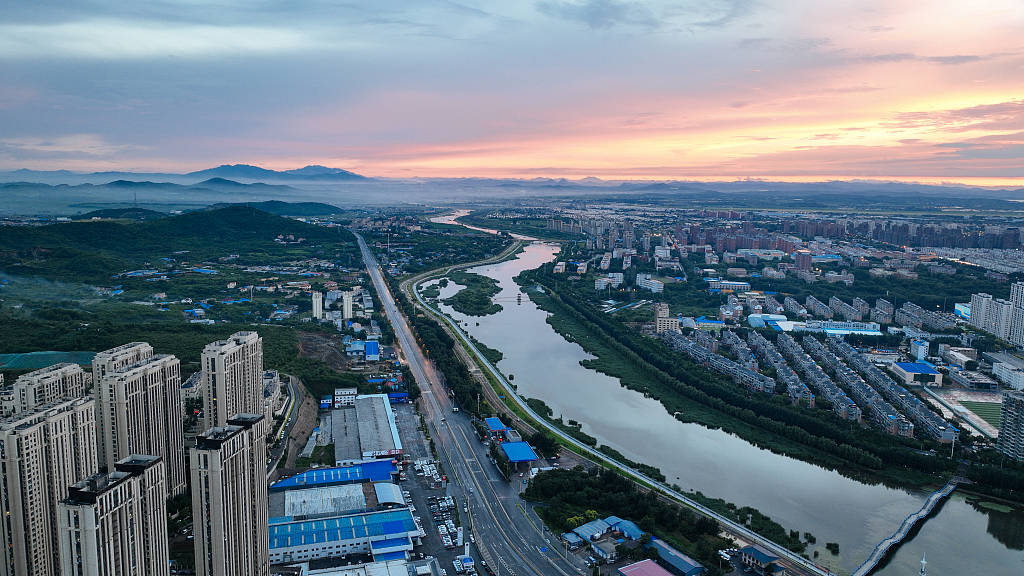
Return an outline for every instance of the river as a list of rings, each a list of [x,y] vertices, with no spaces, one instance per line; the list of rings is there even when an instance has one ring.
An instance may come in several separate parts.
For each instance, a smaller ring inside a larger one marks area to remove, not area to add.
[[[467,317],[442,304],[442,310],[461,322],[469,334],[505,355],[497,366],[507,375],[511,373],[521,395],[542,399],[558,415],[583,423],[583,430],[631,459],[657,466],[673,484],[742,505],[755,507],[790,529],[813,533],[818,543],[807,550],[810,556],[817,550],[819,563],[843,574],[857,567],[877,543],[895,531],[905,517],[920,507],[928,494],[863,483],[817,466],[760,449],[732,434],[676,420],[657,401],[621,386],[619,380],[580,366],[580,361],[591,358],[578,344],[567,341],[546,323],[547,314],[529,299],[529,290],[517,305],[518,286],[513,280],[520,272],[553,260],[559,248],[554,244],[533,243],[511,260],[470,270],[498,280],[501,291],[494,297],[504,310],[486,317]],[[889,576],[918,574],[922,552],[927,554],[932,574],[961,574],[1014,575],[1024,573],[1024,511],[1017,509],[994,510],[973,504],[956,492],[937,514],[925,523],[917,536],[900,548],[879,574]],[[825,542],[839,542],[841,554],[834,556],[825,549]],[[444,299],[461,287],[451,283],[440,292]]]

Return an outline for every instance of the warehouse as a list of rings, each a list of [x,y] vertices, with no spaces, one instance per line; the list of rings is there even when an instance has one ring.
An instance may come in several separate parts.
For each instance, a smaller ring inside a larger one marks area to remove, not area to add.
[[[367,460],[386,458],[390,459],[402,453],[402,445],[393,413],[387,394],[358,395],[353,405],[331,411],[331,422],[332,440],[335,446],[335,464],[339,466],[356,463]]]
[[[393,481],[399,472],[395,461],[381,460],[362,463],[350,466],[312,469],[275,483],[268,488],[272,492],[286,490],[303,487],[340,485],[367,482],[380,482]]]
[[[391,559],[398,555],[405,557],[422,535],[413,518],[412,512],[407,508],[308,519],[286,516],[269,518],[269,536],[270,562],[274,564],[301,562],[324,558],[340,557],[352,554],[372,554],[376,560]]]
[[[942,374],[937,371],[932,365],[922,362],[897,362],[892,364],[892,371],[904,384],[911,385],[942,386]]]

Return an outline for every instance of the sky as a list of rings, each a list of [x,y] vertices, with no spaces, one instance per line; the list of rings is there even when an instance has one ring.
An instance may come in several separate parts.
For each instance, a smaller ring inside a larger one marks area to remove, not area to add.
[[[190,171],[224,163],[249,163],[282,170],[317,163],[379,177],[539,177],[708,180],[759,178],[775,180],[879,179],[986,184],[1024,184],[1024,13],[1019,0],[813,0],[718,0],[633,2],[628,0],[450,1],[186,1],[40,0],[29,2],[0,1],[0,169]]]

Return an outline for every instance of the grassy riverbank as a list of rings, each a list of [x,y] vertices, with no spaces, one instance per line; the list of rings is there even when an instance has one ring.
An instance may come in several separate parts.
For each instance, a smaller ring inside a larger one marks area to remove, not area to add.
[[[585,366],[620,379],[623,385],[655,398],[679,420],[726,430],[761,448],[836,470],[862,481],[914,486],[941,484],[951,464],[944,459],[914,452],[925,447],[924,443],[893,438],[837,420],[827,411],[791,407],[784,399],[756,395],[696,365],[656,340],[644,338],[612,319],[584,308],[588,304],[575,300],[574,292],[560,288],[557,294],[549,289],[543,294],[531,293],[531,299],[552,315],[547,321],[564,337],[579,344],[598,358],[584,362]],[[546,280],[538,271],[528,271],[517,279],[522,283],[543,284]]]
[[[465,287],[449,298],[445,299],[444,303],[452,306],[454,310],[469,316],[486,316],[502,311],[502,306],[493,302],[492,297],[500,292],[498,281],[491,278],[460,270],[456,270],[447,275],[450,280]]]

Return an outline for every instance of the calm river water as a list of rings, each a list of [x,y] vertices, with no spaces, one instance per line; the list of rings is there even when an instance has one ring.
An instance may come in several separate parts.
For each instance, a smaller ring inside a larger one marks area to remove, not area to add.
[[[514,374],[519,393],[545,401],[557,415],[583,423],[583,430],[632,459],[659,467],[671,483],[741,505],[756,507],[790,529],[812,532],[817,539],[818,562],[846,575],[868,555],[873,547],[897,528],[905,516],[919,508],[927,494],[862,483],[832,471],[763,450],[729,433],[677,421],[657,401],[622,387],[617,379],[580,366],[580,361],[591,357],[578,344],[566,341],[546,323],[547,314],[525,296],[517,306],[519,287],[512,279],[523,270],[532,269],[552,260],[559,249],[554,244],[532,243],[513,260],[470,270],[498,280],[502,291],[495,297],[504,310],[487,317],[466,317],[443,305],[444,310],[462,323],[472,336],[505,354],[498,366],[506,375]],[[922,552],[927,554],[931,574],[986,575],[1024,575],[1024,510],[991,509],[971,503],[956,493],[910,542],[905,543],[879,575],[917,575]],[[840,554],[834,557],[823,547],[826,542],[840,542]],[[461,287],[450,283],[441,293],[446,298]]]

